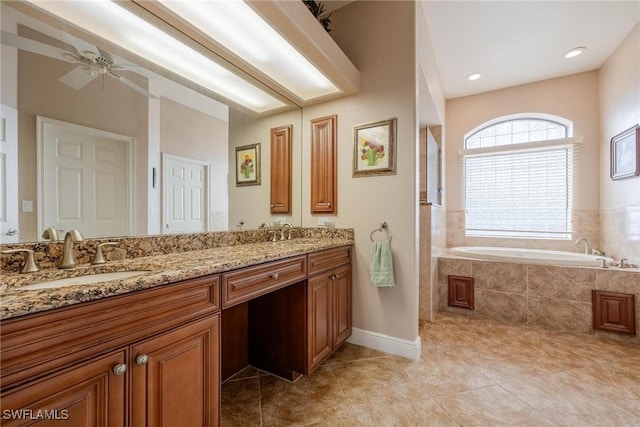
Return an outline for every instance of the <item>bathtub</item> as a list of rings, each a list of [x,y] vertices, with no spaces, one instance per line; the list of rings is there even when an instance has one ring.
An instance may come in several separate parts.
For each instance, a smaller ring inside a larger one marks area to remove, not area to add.
[[[455,247],[448,250],[451,255],[476,259],[537,264],[573,266],[600,267],[601,263],[600,259],[605,259],[608,264],[613,262],[612,258],[601,256],[559,251],[531,249],[510,248],[502,247]]]

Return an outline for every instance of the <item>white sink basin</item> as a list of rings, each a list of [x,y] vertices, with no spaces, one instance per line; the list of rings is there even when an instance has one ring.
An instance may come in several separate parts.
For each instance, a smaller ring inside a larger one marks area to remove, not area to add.
[[[147,270],[132,270],[130,271],[116,272],[102,273],[90,275],[66,278],[53,280],[22,286],[16,289],[23,290],[33,290],[59,288],[69,286],[86,285],[105,281],[128,278],[150,272]]]

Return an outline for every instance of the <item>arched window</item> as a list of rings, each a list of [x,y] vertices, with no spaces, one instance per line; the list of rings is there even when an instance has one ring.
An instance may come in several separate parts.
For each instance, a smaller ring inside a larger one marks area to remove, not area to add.
[[[502,117],[485,124],[466,135],[462,152],[464,165],[465,205],[466,212],[465,223],[466,235],[479,236],[533,238],[554,238],[567,239],[571,237],[572,186],[573,176],[573,146],[577,141],[571,137],[572,124],[564,118],[546,115],[539,117],[532,115],[526,117],[518,116]]]

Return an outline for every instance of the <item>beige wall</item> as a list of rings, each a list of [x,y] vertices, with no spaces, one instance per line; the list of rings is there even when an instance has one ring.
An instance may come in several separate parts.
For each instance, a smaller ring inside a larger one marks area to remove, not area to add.
[[[303,225],[315,226],[319,216],[310,214],[310,120],[337,113],[338,159],[338,214],[332,217],[337,227],[351,227],[355,229],[353,301],[353,315],[354,327],[412,341],[416,339],[418,322],[417,233],[417,203],[418,181],[416,172],[418,156],[417,146],[415,36],[414,22],[415,4],[411,2],[375,2],[357,1],[333,13],[331,35],[361,73],[361,91],[355,95],[303,109]],[[397,116],[397,175],[352,178],[353,148],[353,126],[388,119]],[[383,221],[388,221],[389,233],[393,237],[392,246],[396,285],[392,288],[374,288],[369,281],[369,262],[372,245],[368,234]]]
[[[599,70],[599,85],[601,134],[599,140],[600,168],[600,202],[603,245],[608,252],[617,257],[626,257],[636,263],[640,263],[640,178],[636,177],[613,181],[610,177],[610,139],[617,134],[640,122],[640,24],[637,24],[627,37]]]
[[[235,230],[239,220],[244,220],[244,229],[254,229],[264,222],[271,222],[278,218],[283,218],[295,226],[301,226],[301,171],[302,167],[301,158],[301,111],[297,109],[260,119],[251,117],[230,108],[229,115],[229,151],[228,155],[229,167],[228,183],[229,201],[229,230]],[[287,125],[292,125],[292,209],[289,215],[284,214],[270,215],[270,129]],[[235,147],[261,143],[261,185],[236,187],[235,157]]]
[[[161,98],[160,107],[160,152],[171,154],[209,163],[209,230],[227,230],[228,220],[227,215],[228,209],[227,176],[229,167],[228,156],[229,149],[228,136],[228,123],[224,120],[209,115],[165,98]]]
[[[478,126],[492,119],[507,115],[530,112],[551,114],[563,117],[573,122],[573,136],[583,136],[583,142],[578,149],[579,168],[575,174],[574,187],[574,237],[586,237],[595,245],[599,245],[598,214],[600,195],[599,124],[598,71],[592,71],[449,100],[446,109],[446,179],[445,183],[447,219],[448,246],[474,244],[489,244],[499,246],[530,246],[574,251],[573,241],[469,238],[464,238],[464,209],[463,186],[461,179],[461,159],[457,151],[463,147],[464,135]]]
[[[37,115],[128,136],[135,138],[134,155],[134,174],[135,230],[146,232],[147,166],[147,98],[124,86],[114,79],[105,77],[104,81],[99,77],[80,90],[72,89],[57,80],[75,67],[71,64],[22,51],[18,56],[18,74],[19,144],[18,148],[19,164],[19,200],[33,200],[35,210],[31,213],[19,212],[20,241],[38,241],[37,227],[36,148],[36,119]],[[142,86],[146,87],[146,79],[139,78],[134,80]]]

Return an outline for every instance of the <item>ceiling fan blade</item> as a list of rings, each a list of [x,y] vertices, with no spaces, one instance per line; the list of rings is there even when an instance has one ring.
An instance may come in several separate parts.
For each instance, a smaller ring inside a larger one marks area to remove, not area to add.
[[[90,82],[98,76],[91,74],[81,67],[77,67],[72,70],[60,78],[59,81],[68,86],[77,90],[81,89]]]
[[[64,33],[63,36],[65,42],[70,45],[74,47],[78,54],[90,58],[96,57],[100,55],[99,50],[96,46],[83,40],[73,37],[68,34]]]
[[[124,77],[110,71],[109,75],[126,85],[140,93],[151,99],[158,99],[158,97],[148,91],[130,80]]]
[[[72,58],[76,55],[64,49],[59,48],[43,43],[23,37],[5,31],[1,31],[1,43],[10,46],[26,51],[59,60],[62,60],[66,62],[75,62]],[[65,55],[72,55],[69,57]]]

